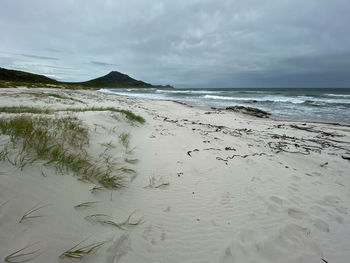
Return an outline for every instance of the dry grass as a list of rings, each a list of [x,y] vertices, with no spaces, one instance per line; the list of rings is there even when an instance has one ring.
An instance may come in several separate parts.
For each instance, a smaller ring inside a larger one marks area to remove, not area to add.
[[[38,242],[37,242],[30,245],[24,247],[12,253],[6,257],[5,257],[4,261],[8,263],[18,263],[27,262],[34,259],[35,258],[40,255],[39,253],[40,249],[29,249],[32,248],[38,244]]]
[[[125,230],[125,227],[131,227],[136,226],[143,223],[143,220],[141,219],[136,219],[138,220],[132,219],[132,217],[135,212],[135,211],[129,215],[127,219],[123,221],[118,223],[108,219],[111,217],[105,214],[95,214],[88,216],[85,217],[86,220],[93,223],[98,223],[104,225],[110,225],[116,227],[120,229]]]
[[[92,194],[95,194],[96,192],[104,190],[104,188],[100,186],[95,186],[89,190]]]
[[[138,163],[139,160],[137,159],[133,159],[125,158],[124,160],[125,162],[130,164],[134,164]]]
[[[86,239],[81,242],[64,252],[58,257],[62,259],[64,258],[68,258],[72,260],[77,259],[81,259],[87,255],[88,255],[94,252],[102,246],[106,242],[98,242],[94,243],[84,246],[80,246],[81,244],[87,240],[88,239]]]
[[[38,215],[34,214],[34,213],[43,208],[48,206],[48,204],[46,205],[39,206],[39,203],[37,204],[33,207],[24,213],[24,214],[19,221],[19,223],[23,222],[25,220],[36,218],[43,217],[42,215]]]
[[[148,185],[143,188],[160,188],[165,187],[170,185],[170,183],[168,182],[164,182],[162,177],[158,179],[154,176],[153,176],[149,178],[149,185]]]
[[[81,208],[87,208],[92,207],[99,202],[84,202],[79,204],[73,207],[76,209]]]

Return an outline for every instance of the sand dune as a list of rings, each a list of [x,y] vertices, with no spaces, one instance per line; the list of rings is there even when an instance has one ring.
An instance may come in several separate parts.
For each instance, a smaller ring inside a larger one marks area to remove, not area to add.
[[[91,91],[76,91],[49,89],[0,89],[0,106],[33,106],[54,109],[81,107],[114,107],[131,111],[144,117],[145,124],[132,123],[120,115],[105,111],[71,113],[80,119],[89,130],[90,142],[88,154],[98,157],[105,149],[104,144],[111,142],[116,146],[108,150],[108,154],[123,164],[126,158],[137,161],[126,165],[137,172],[123,175],[125,187],[117,190],[101,190],[94,193],[90,191],[96,184],[80,181],[70,173],[58,174],[54,167],[45,165],[39,160],[21,169],[6,161],[0,161],[0,255],[2,260],[10,254],[27,246],[23,252],[35,252],[33,262],[71,262],[67,259],[58,258],[61,254],[83,240],[86,245],[96,242],[105,242],[99,249],[83,258],[81,262],[209,262],[285,262],[346,263],[350,255],[350,222],[349,218],[350,188],[349,168],[350,128],[346,126],[315,123],[290,122],[267,119],[258,119],[232,112],[190,107],[173,102],[144,100]],[[96,223],[83,219],[94,214],[105,214],[114,222],[123,222],[132,214],[131,219],[141,223],[120,228],[110,225]],[[41,216],[19,222],[24,213],[36,205],[46,205],[34,214]],[[37,91],[55,93],[75,100],[60,99],[52,97],[36,97],[28,93]],[[119,136],[124,133],[130,133],[130,153],[120,143]],[[9,137],[0,134],[0,148],[9,142]],[[93,202],[91,206],[77,208],[73,207],[84,202]],[[8,113],[1,113],[1,117],[14,116]],[[56,112],[57,117],[64,113]]]

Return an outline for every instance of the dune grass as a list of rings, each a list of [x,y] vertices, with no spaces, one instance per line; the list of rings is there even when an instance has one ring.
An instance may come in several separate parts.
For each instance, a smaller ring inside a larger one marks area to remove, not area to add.
[[[36,205],[24,213],[24,214],[19,221],[19,223],[24,222],[22,221],[35,218],[44,217],[40,215],[35,215],[34,213],[43,208],[49,205],[45,205],[39,206],[39,204],[38,204]]]
[[[68,250],[62,253],[62,254],[58,257],[62,259],[64,258],[68,258],[72,260],[77,259],[81,259],[85,256],[90,254],[94,252],[104,244],[106,243],[104,242],[98,242],[94,243],[84,246],[80,246],[86,239],[74,246]]]
[[[98,192],[99,191],[105,190],[104,189],[104,188],[100,186],[95,186],[89,190],[92,194],[94,194]]]
[[[0,204],[0,208],[8,203],[10,200],[8,200]],[[0,174],[1,174],[1,173],[0,172]]]
[[[137,159],[132,159],[126,158],[123,160],[127,163],[131,164],[135,164],[139,162],[139,160]]]
[[[62,100],[70,100],[82,103],[84,103],[83,101],[73,98],[60,95],[60,94],[55,93],[37,92],[24,92],[21,94],[25,94],[33,96],[37,98],[53,97],[54,98]]]
[[[135,147],[131,149],[130,148],[130,133],[125,133],[125,132],[119,135],[119,139],[121,143],[124,147],[126,155],[127,154],[131,154],[135,149]]]
[[[53,165],[56,169],[62,173],[66,173],[71,170],[79,179],[93,182],[97,182],[107,188],[118,188],[122,186],[122,177],[119,175],[113,175],[113,166],[111,165],[107,168],[98,164],[98,162],[88,155],[85,148],[89,143],[89,137],[88,130],[79,119],[70,116],[50,118],[44,117],[37,117],[20,115],[13,117],[0,119],[0,133],[9,135],[12,145],[18,148],[20,155],[24,153],[36,159],[45,160],[45,165]],[[0,157],[4,158],[4,154],[9,161],[9,152],[2,152]]]
[[[135,121],[141,123],[141,124],[145,122],[145,119],[141,116],[137,115],[130,111],[118,109],[113,107],[92,107],[88,108],[73,108],[60,110],[63,111],[79,112],[94,111],[108,111],[121,113],[125,115],[127,119],[128,119],[131,121]]]
[[[109,111],[121,113],[125,115],[128,120],[137,122],[141,124],[145,122],[145,119],[141,116],[137,115],[130,111],[117,109],[118,108],[108,107],[105,108],[101,107],[79,108],[69,108],[56,110],[44,108],[21,106],[12,106],[10,107],[0,107],[0,112],[7,113],[22,113],[43,114],[51,114],[55,112],[61,111],[72,112],[77,112],[98,111]],[[57,95],[58,97],[62,97],[59,95],[55,94],[51,94],[53,97],[53,95]]]
[[[92,207],[99,202],[94,201],[96,202],[84,202],[79,204],[73,207],[76,209],[81,208],[87,208]]]
[[[141,219],[136,219],[138,220],[132,219],[132,217],[135,212],[135,211],[129,215],[127,219],[123,221],[118,223],[111,220],[106,219],[111,217],[105,214],[95,214],[88,216],[85,217],[86,220],[92,223],[98,223],[104,225],[110,225],[116,227],[120,229],[125,230],[125,227],[133,227],[143,223],[143,220]]]
[[[41,114],[52,114],[53,112],[52,110],[45,108],[39,108],[23,106],[14,106],[10,107],[0,107],[0,112],[5,113],[16,113],[14,114],[22,113]]]
[[[163,182],[163,178],[162,177],[158,179],[154,176],[153,176],[149,178],[149,185],[148,185],[143,188],[153,188],[155,189],[165,187],[170,185],[170,183],[168,182]]]
[[[5,257],[4,262],[11,263],[19,263],[26,262],[32,260],[41,254],[37,253],[41,250],[39,249],[30,249],[32,250],[28,249],[31,248],[38,244],[40,242],[37,242],[30,245],[28,245],[16,251]]]

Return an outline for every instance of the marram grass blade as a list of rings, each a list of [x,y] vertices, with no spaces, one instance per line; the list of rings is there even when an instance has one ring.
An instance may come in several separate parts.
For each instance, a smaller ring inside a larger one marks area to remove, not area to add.
[[[19,221],[19,223],[23,222],[24,220],[36,218],[42,217],[44,216],[38,215],[33,215],[34,213],[43,208],[49,205],[50,204],[39,206],[38,207],[39,203],[37,204],[33,207],[27,211],[26,211],[22,217]]]
[[[4,261],[8,263],[20,263],[27,262],[39,256],[39,253],[40,249],[38,249],[30,251],[29,249],[39,243],[40,242],[37,242],[30,245],[24,247],[12,253],[6,257],[5,257]]]
[[[141,219],[136,220],[132,220],[132,217],[135,212],[135,211],[131,213],[126,220],[118,223],[111,220],[106,220],[105,218],[110,216],[103,214],[96,214],[88,216],[85,217],[86,220],[93,223],[99,223],[103,225],[110,225],[116,227],[120,229],[125,230],[125,227],[131,227],[136,226],[143,223],[143,220]]]
[[[98,242],[78,248],[83,242],[87,240],[88,239],[86,239],[74,246],[68,250],[62,253],[59,257],[59,258],[64,259],[62,258],[77,259],[81,259],[85,256],[94,252],[104,244],[106,242]]]
[[[99,203],[95,201],[96,202],[84,202],[73,207],[76,209],[79,208],[85,208],[94,206],[96,203]]]
[[[100,186],[95,186],[89,190],[90,192],[94,194],[95,193],[99,191],[105,190],[104,189],[104,188]]]

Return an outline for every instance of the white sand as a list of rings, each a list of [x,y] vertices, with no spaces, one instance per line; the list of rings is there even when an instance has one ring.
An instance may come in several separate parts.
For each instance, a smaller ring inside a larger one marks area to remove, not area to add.
[[[118,146],[109,153],[117,157],[125,157],[117,137],[123,132],[131,132],[131,146],[136,148],[130,157],[139,159],[138,163],[130,166],[137,171],[137,175],[127,175],[126,187],[113,191],[101,191],[94,194],[88,192],[95,184],[81,182],[69,174],[61,176],[51,167],[42,168],[40,161],[21,170],[4,161],[0,162],[0,260],[15,251],[32,244],[28,251],[40,249],[31,262],[72,262],[68,259],[59,259],[60,254],[88,237],[84,244],[102,241],[106,242],[98,251],[83,258],[82,262],[106,263],[127,262],[209,262],[288,262],[323,263],[322,259],[332,263],[347,263],[350,257],[350,222],[349,218],[350,190],[350,162],[341,157],[350,151],[350,127],[309,123],[307,127],[312,126],[315,132],[301,130],[289,127],[293,124],[303,127],[302,123],[253,118],[230,112],[198,109],[167,101],[151,101],[124,97],[92,91],[73,91],[36,89],[31,91],[53,92],[83,100],[86,104],[44,98],[35,100],[31,95],[19,94],[28,89],[0,89],[0,106],[24,105],[29,106],[47,106],[51,108],[98,106],[107,106],[130,110],[144,117],[147,123],[141,125],[132,125],[123,119],[119,122],[110,117],[110,112],[88,112],[75,114],[89,127],[91,139],[89,153],[97,157],[104,149],[100,144],[112,141]],[[98,213],[109,214],[117,223],[124,220],[135,210],[134,218],[143,218],[143,224],[122,230],[112,226],[93,224],[84,220],[85,216]],[[39,202],[43,205],[49,204],[35,213],[44,217],[30,219],[17,223],[24,213]],[[307,154],[280,152],[270,149],[278,142],[288,142],[290,151],[300,151]],[[146,187],[151,177],[170,185],[154,189]],[[75,204],[98,201],[94,207],[74,209]],[[8,136],[0,135],[0,147],[8,142]],[[343,137],[323,136],[320,131],[335,133]],[[279,138],[273,134],[286,135]],[[43,178],[41,170],[48,176]],[[308,155],[307,148],[312,149]]]

